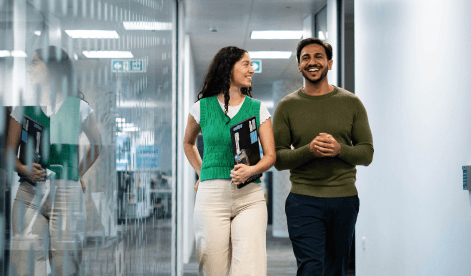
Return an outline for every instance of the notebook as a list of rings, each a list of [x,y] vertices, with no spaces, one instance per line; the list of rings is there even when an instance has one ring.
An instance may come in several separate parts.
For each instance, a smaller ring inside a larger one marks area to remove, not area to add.
[[[236,164],[256,165],[261,159],[260,156],[260,147],[258,139],[256,119],[255,116],[253,116],[235,125],[230,128],[233,148],[234,159]],[[263,174],[257,174],[250,177],[243,183],[237,186],[239,189],[256,180],[260,178]]]

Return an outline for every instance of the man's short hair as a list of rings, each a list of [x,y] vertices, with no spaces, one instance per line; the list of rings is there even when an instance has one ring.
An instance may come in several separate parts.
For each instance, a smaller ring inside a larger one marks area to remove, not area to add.
[[[303,48],[308,45],[313,44],[317,44],[322,46],[323,47],[324,47],[327,57],[328,60],[331,60],[333,52],[332,47],[329,43],[325,43],[321,40],[317,38],[307,38],[300,41],[297,47],[297,58],[298,64],[300,61],[300,55]]]

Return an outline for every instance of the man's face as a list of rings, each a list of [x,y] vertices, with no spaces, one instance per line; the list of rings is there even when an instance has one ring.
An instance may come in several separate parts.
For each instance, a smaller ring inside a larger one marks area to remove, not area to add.
[[[328,70],[331,70],[332,65],[333,61],[328,59],[324,48],[320,45],[316,44],[310,44],[301,49],[300,60],[298,64],[298,68],[306,80],[314,84],[316,84],[323,80],[327,76]]]

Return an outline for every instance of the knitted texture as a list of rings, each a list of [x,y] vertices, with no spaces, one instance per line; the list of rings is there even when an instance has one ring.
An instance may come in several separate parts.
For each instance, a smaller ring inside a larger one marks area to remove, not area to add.
[[[355,186],[356,176],[356,165],[369,165],[372,161],[374,151],[372,134],[369,125],[366,110],[359,98],[353,94],[341,88],[335,87],[333,92],[320,96],[310,96],[303,93],[301,89],[287,96],[279,102],[274,115],[274,129],[275,147],[277,156],[275,167],[279,170],[290,170],[290,179],[292,183],[291,193],[325,198],[354,196],[358,193]],[[321,133],[329,133],[341,146],[341,153],[335,157],[316,158],[310,151],[309,146],[312,140]]]
[[[230,179],[230,172],[235,165],[230,132],[231,127],[252,116],[256,116],[257,128],[261,125],[259,116],[260,110],[260,101],[251,98],[246,95],[243,105],[237,114],[231,119],[225,116],[224,112],[220,106],[216,96],[200,99],[200,125],[203,137],[204,145],[203,161],[200,176],[200,181],[211,179]],[[254,182],[260,183],[260,180]]]

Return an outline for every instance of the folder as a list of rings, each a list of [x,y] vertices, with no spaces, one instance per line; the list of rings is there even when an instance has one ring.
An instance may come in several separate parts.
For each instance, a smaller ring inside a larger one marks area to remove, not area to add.
[[[257,127],[255,115],[235,125],[230,128],[233,150],[235,164],[255,165],[261,160],[260,155],[260,145],[258,139]],[[260,178],[263,174],[257,174],[248,178],[244,183],[237,185],[239,189],[256,180]]]
[[[23,121],[21,134],[20,149],[20,153],[19,160],[24,164],[28,164],[26,159],[27,153],[28,143],[32,143],[29,146],[32,150],[33,157],[32,162],[35,163],[42,164],[42,142],[44,126],[39,123],[31,118],[25,115]]]

